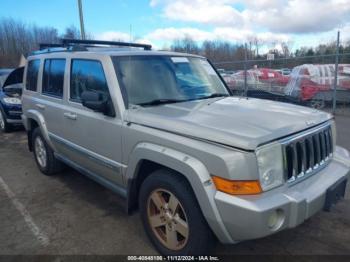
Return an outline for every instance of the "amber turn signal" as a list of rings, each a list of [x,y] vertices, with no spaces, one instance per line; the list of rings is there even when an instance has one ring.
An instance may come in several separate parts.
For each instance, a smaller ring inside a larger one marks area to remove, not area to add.
[[[217,189],[218,190],[225,193],[233,195],[249,195],[258,194],[262,192],[262,190],[259,181],[255,180],[247,181],[229,180],[218,177],[217,176],[213,176],[212,178],[215,185]]]

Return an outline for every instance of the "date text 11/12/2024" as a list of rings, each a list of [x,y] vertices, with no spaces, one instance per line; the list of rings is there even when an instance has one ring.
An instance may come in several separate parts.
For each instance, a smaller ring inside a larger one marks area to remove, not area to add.
[[[220,260],[219,257],[215,256],[207,256],[203,255],[205,256],[128,256],[127,259],[129,261],[218,261]]]

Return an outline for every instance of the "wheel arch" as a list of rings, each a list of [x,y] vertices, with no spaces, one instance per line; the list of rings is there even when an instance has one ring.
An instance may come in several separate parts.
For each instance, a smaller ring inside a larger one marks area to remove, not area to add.
[[[49,135],[46,124],[44,118],[40,113],[35,110],[28,110],[25,115],[22,116],[23,123],[27,132],[28,140],[28,147],[31,152],[33,148],[32,141],[32,134],[35,129],[35,128],[39,127],[42,134],[45,140],[50,146],[52,148],[54,148],[50,140]]]
[[[231,243],[233,242],[222,221],[214,200],[216,189],[212,182],[210,174],[204,164],[197,159],[185,153],[158,145],[150,143],[139,143],[131,153],[126,174],[127,189],[127,210],[129,214],[138,207],[137,205],[139,189],[144,179],[150,175],[155,170],[163,168],[169,169],[173,171],[178,175],[182,176],[189,184],[209,225],[221,242],[226,243]]]

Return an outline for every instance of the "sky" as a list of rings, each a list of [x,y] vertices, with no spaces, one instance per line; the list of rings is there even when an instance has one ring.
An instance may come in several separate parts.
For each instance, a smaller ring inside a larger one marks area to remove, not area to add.
[[[188,36],[199,42],[206,40],[223,40],[241,44],[256,38],[264,44],[265,49],[280,47],[279,43],[284,42],[293,50],[302,46],[316,46],[321,43],[335,42],[337,29],[341,31],[341,37],[343,41],[350,39],[350,0],[217,0],[213,1],[205,0],[82,0],[84,13],[85,30],[93,35],[95,39],[133,41],[150,43],[156,48],[161,49],[170,46],[173,40]],[[79,20],[77,0],[0,0],[0,18],[13,18],[29,24],[54,27],[62,33],[66,27],[73,25],[79,28]]]

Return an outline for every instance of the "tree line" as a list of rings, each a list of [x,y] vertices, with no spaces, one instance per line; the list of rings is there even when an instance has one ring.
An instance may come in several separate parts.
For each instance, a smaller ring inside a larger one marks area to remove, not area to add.
[[[0,68],[10,68],[17,67],[21,57],[21,55],[27,56],[31,52],[39,49],[39,43],[58,43],[60,38],[72,38],[76,39],[80,38],[80,31],[76,27],[72,26],[66,28],[63,34],[59,34],[58,29],[51,27],[40,27],[36,25],[31,25],[12,19],[0,19]]]
[[[173,51],[191,53],[205,56],[213,62],[218,64],[218,67],[229,70],[236,70],[243,69],[244,64],[242,62],[246,57],[249,62],[248,68],[253,66],[275,68],[292,68],[301,64],[326,64],[335,62],[336,45],[336,41],[320,44],[315,47],[301,47],[292,52],[293,42],[264,42],[256,38],[248,39],[248,43],[244,44],[235,44],[231,42],[219,41],[205,41],[199,44],[190,37],[184,37],[186,38],[174,40],[170,48]],[[340,63],[350,63],[350,39],[340,45],[339,50],[340,55],[339,60]],[[263,46],[270,47],[267,53],[274,54],[274,61],[267,61],[267,54],[262,54],[258,52]],[[274,48],[279,45],[279,49]],[[226,62],[221,64],[219,62]]]

